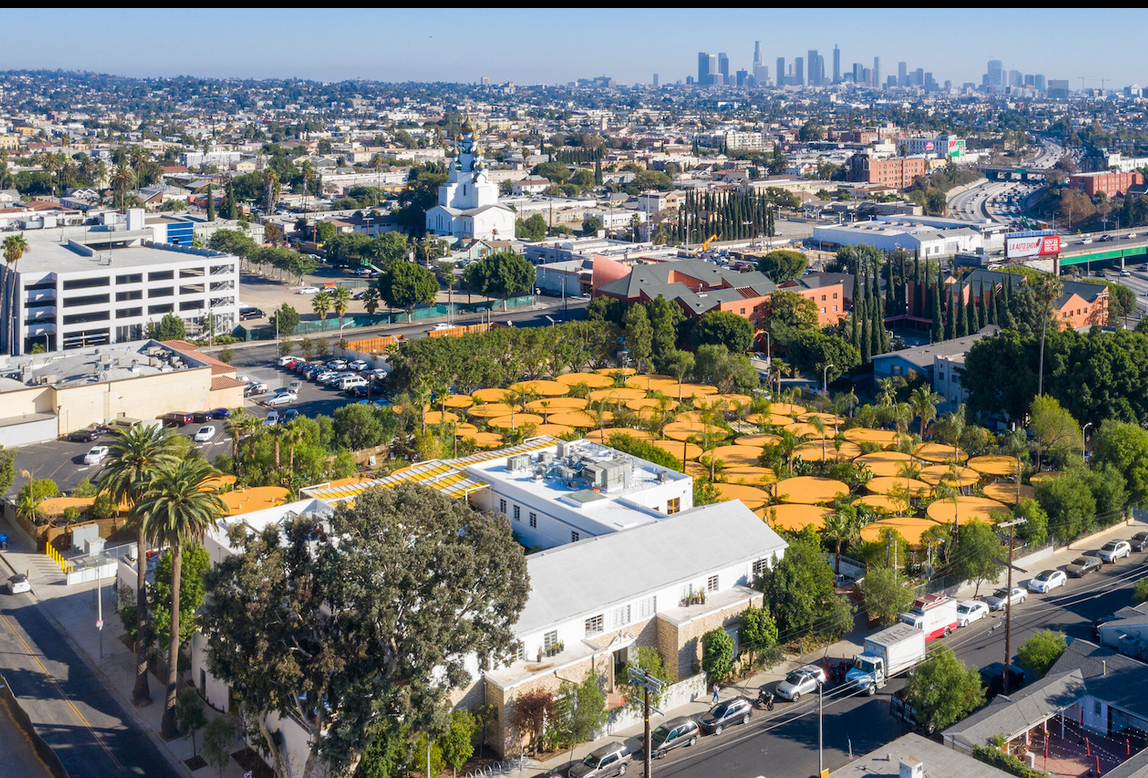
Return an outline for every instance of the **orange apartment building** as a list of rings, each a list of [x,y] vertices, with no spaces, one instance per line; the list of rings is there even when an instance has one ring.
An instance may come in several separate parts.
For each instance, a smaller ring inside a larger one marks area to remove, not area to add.
[[[1097,172],[1077,174],[1072,175],[1069,180],[1069,187],[1083,192],[1091,197],[1102,191],[1110,198],[1127,191],[1130,186],[1144,184],[1143,175],[1135,170],[1130,172]]]
[[[922,156],[879,159],[868,154],[855,154],[849,159],[848,180],[853,182],[876,183],[903,189],[911,185],[916,178],[925,175],[928,170],[928,160]]]
[[[756,322],[768,297],[779,289],[765,274],[756,271],[743,273],[698,260],[691,259],[626,266],[603,257],[594,257],[592,279],[592,296],[608,296],[630,303],[652,301],[660,295],[677,303],[687,315],[696,318],[715,310],[732,312]],[[839,322],[846,315],[846,287],[851,289],[852,277],[842,274],[811,274],[799,280],[785,283],[784,288],[814,301],[818,308],[820,326]]]
[[[1061,278],[1062,294],[1052,304],[1054,316],[1062,328],[1088,327],[1094,324],[1105,326],[1109,325],[1109,291],[1105,285],[1068,280]],[[970,295],[977,295],[982,287],[986,296],[993,290],[1000,294],[1004,286],[1008,286],[1010,278],[1014,289],[1028,282],[1023,275],[977,269],[960,281],[962,303],[967,305]],[[958,282],[949,278],[947,282],[954,291]]]

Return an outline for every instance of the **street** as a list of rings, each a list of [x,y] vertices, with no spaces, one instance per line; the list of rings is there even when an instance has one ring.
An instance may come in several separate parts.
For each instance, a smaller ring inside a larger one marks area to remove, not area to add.
[[[773,712],[755,710],[754,719],[745,727],[736,727],[721,736],[704,737],[692,748],[679,750],[654,763],[653,772],[656,776],[747,778],[763,775],[773,778],[809,778],[817,775],[817,697],[812,695],[795,704],[779,701]],[[1095,620],[1129,604],[1132,584],[1148,573],[1148,557],[1138,553],[1129,564],[1110,565],[1091,577],[1072,581],[1055,595],[1034,596],[1013,610],[1012,655],[1029,636],[1046,628],[1065,632],[1069,637],[1092,640],[1091,625]],[[866,754],[906,732],[889,714],[889,696],[904,685],[904,677],[895,679],[874,697],[846,693],[844,688],[828,688],[824,700],[824,766],[831,771],[844,766],[852,755]],[[951,647],[961,660],[974,668],[1004,660],[1004,616],[997,615],[956,631],[951,637],[928,643],[930,653],[943,646]],[[746,696],[755,697],[757,690],[745,689]]]

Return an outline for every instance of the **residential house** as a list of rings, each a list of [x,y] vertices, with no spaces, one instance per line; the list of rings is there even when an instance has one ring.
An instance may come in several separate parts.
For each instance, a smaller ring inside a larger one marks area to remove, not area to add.
[[[544,177],[531,175],[517,181],[512,184],[512,193],[517,196],[533,194],[542,194],[546,192],[552,184],[549,180]]]
[[[972,335],[873,356],[873,382],[888,378],[908,378],[912,372],[924,377],[934,391],[944,397],[941,410],[954,410],[968,398],[960,379],[964,369],[965,357],[974,343],[983,338],[997,335],[1000,327],[989,325]]]

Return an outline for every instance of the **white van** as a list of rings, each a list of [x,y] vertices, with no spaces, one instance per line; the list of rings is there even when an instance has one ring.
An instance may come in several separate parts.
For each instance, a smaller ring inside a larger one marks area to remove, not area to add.
[[[355,375],[344,378],[340,383],[339,388],[342,392],[352,388],[361,386],[364,387],[368,385],[368,381],[361,376]]]

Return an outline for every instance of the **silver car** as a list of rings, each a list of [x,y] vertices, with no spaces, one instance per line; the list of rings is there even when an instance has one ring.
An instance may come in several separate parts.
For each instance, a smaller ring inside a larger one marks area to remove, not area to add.
[[[1003,610],[1009,604],[1018,605],[1024,602],[1027,598],[1027,592],[1022,588],[1018,586],[1013,586],[1011,591],[1005,588],[998,589],[991,595],[985,598],[985,603],[989,606],[990,610],[995,611]]]
[[[788,700],[795,702],[799,700],[802,694],[817,692],[818,686],[826,684],[826,675],[823,669],[814,665],[806,665],[789,673],[783,681],[778,684],[777,689],[778,695]]]
[[[1131,551],[1131,546],[1127,541],[1121,540],[1107,542],[1099,551],[1099,555],[1103,562],[1110,563],[1114,563],[1122,558],[1130,557]]]

